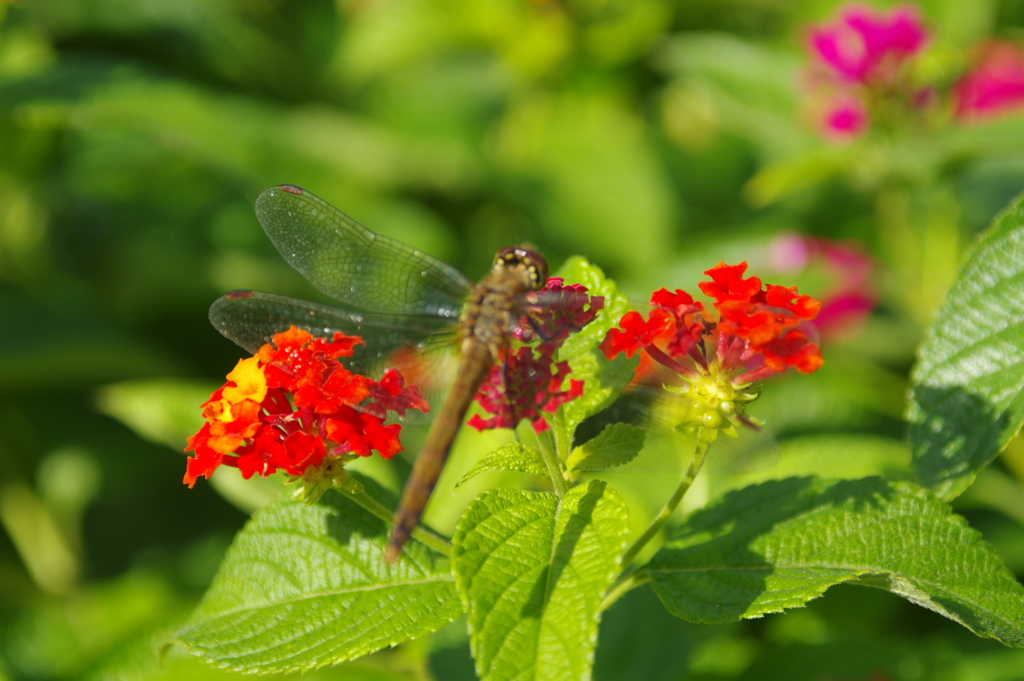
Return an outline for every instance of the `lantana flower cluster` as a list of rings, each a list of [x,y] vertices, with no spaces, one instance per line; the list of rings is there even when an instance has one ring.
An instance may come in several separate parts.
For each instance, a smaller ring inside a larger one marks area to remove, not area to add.
[[[403,449],[399,439],[401,425],[383,423],[389,412],[402,416],[411,408],[425,413],[429,408],[415,386],[406,387],[401,373],[390,368],[378,382],[348,371],[337,358],[351,356],[362,338],[336,333],[332,339],[317,338],[294,327],[277,335],[253,357],[240,360],[223,385],[202,406],[205,425],[189,439],[186,451],[192,452],[183,481],[191,487],[200,476],[210,477],[221,464],[236,467],[246,480],[255,474],[265,477],[279,470],[302,480],[305,493],[320,494],[346,463],[360,456],[371,456],[374,450],[387,460]]]
[[[479,431],[496,428],[514,428],[523,419],[529,419],[536,433],[543,432],[550,427],[544,415],[556,412],[559,406],[583,394],[583,381],[570,379],[567,389],[562,385],[571,371],[568,361],[555,361],[558,351],[569,337],[594,319],[605,303],[603,297],[588,295],[586,287],[576,284],[565,286],[563,278],[551,277],[540,291],[529,295],[537,305],[519,322],[515,336],[519,342],[539,341],[538,345],[522,345],[514,350],[508,350],[503,361],[496,363],[476,396],[477,403],[491,416],[487,419],[475,413],[467,424]]]
[[[704,273],[712,280],[699,283],[700,290],[712,299],[716,315],[706,313],[703,304],[681,289],[671,292],[664,288],[653,293],[650,301],[652,308],[646,317],[634,310],[621,317],[618,328],[610,329],[600,347],[609,360],[622,353],[631,358],[638,351],[683,379],[683,386],[666,385],[665,389],[689,398],[691,409],[682,426],[719,429],[735,435],[737,425],[754,423],[743,411],[744,405],[756,398],[757,392],[749,390],[752,383],[792,367],[802,373],[812,373],[824,364],[819,345],[812,340],[812,330],[808,323],[817,316],[821,304],[809,296],[798,294],[796,287],[764,285],[758,277],[743,277],[748,264],[728,265],[720,263]]]
[[[950,83],[923,83],[919,76],[918,61],[929,42],[929,34],[916,6],[908,4],[897,6],[887,13],[859,3],[842,8],[834,22],[812,27],[808,34],[808,48],[815,59],[808,73],[809,85],[817,100],[824,101],[819,118],[824,131],[832,136],[849,138],[861,135],[873,124],[889,125],[918,121],[948,108],[959,121],[983,119],[1024,105],[1024,52],[1011,43],[994,41],[968,51],[968,67],[948,92],[948,104],[944,103],[944,90]]]

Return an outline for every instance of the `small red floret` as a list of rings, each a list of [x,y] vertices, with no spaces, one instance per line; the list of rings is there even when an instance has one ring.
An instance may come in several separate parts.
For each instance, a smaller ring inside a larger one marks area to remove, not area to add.
[[[421,395],[417,387],[413,386],[406,387],[403,375],[395,369],[387,369],[379,382],[371,383],[369,387],[370,401],[378,406],[381,411],[393,411],[399,416],[404,416],[407,410],[414,409],[426,414],[429,410],[427,402]]]
[[[745,279],[741,278],[747,267],[747,263],[743,262],[736,265],[727,265],[720,261],[716,266],[704,272],[712,281],[699,283],[700,290],[718,303],[727,300],[745,300],[761,291],[761,280],[755,276]]]
[[[621,352],[630,358],[639,350],[650,344],[673,328],[674,319],[671,313],[661,307],[652,309],[647,320],[641,314],[635,311],[628,312],[621,318],[618,329],[610,329],[600,347],[606,358],[611,359]]]
[[[516,335],[519,340],[528,341],[535,335],[542,341],[537,348],[544,354],[553,355],[571,334],[579,331],[593,320],[604,307],[604,298],[600,296],[590,296],[587,292],[587,288],[579,284],[565,285],[562,277],[550,277],[540,291],[528,294],[527,300],[541,303],[531,310],[520,322]]]

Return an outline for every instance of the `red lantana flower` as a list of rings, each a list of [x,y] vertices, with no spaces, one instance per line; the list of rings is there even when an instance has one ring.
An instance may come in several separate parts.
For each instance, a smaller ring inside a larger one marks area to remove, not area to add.
[[[475,397],[478,404],[491,416],[487,419],[475,414],[467,423],[479,431],[495,428],[515,428],[522,419],[528,419],[537,433],[550,428],[544,415],[552,413],[561,405],[583,394],[583,381],[570,380],[567,388],[562,387],[571,369],[568,361],[556,361],[557,353],[567,339],[592,321],[604,305],[604,297],[588,295],[586,287],[577,284],[565,286],[563,278],[551,277],[541,290],[529,295],[528,300],[534,304],[519,322],[514,337],[521,343],[538,342],[538,346],[524,345],[506,352],[504,360],[496,364]]]
[[[563,381],[570,372],[568,361],[556,362],[549,356],[535,352],[532,347],[522,346],[515,352],[508,352],[504,363],[495,365],[475,398],[484,410],[493,415],[486,420],[476,413],[466,424],[480,431],[496,428],[515,428],[521,419],[530,419],[535,432],[543,432],[549,428],[543,413],[553,413],[562,404],[583,394],[583,380],[570,380],[568,389],[562,390]]]
[[[226,382],[202,407],[206,424],[188,440],[187,452],[192,452],[183,481],[191,487],[200,476],[209,478],[220,464],[237,467],[245,479],[255,474],[265,477],[279,470],[303,480],[307,493],[325,488],[322,484],[344,464],[358,456],[370,456],[374,449],[387,460],[403,449],[399,440],[401,425],[383,423],[389,411],[401,416],[410,408],[426,413],[428,407],[415,386],[406,387],[399,372],[389,369],[379,383],[348,371],[337,359],[353,355],[354,346],[363,342],[360,338],[337,333],[330,340],[317,337],[294,327],[277,335],[253,357],[239,361]]]
[[[733,426],[749,421],[742,413],[742,405],[756,397],[757,393],[746,391],[751,383],[791,367],[805,374],[815,372],[823,363],[818,345],[811,340],[811,328],[808,324],[818,313],[820,303],[790,287],[763,284],[757,277],[743,278],[748,264],[728,265],[721,263],[705,272],[712,281],[700,282],[701,291],[711,297],[718,316],[717,322],[706,320],[702,305],[680,289],[671,294],[664,288],[651,295],[653,308],[646,319],[636,311],[623,315],[618,328],[609,330],[600,347],[608,360],[623,352],[628,357],[641,350],[646,358],[671,370],[688,384],[671,391],[685,394],[694,402],[693,425],[718,426],[727,422]]]

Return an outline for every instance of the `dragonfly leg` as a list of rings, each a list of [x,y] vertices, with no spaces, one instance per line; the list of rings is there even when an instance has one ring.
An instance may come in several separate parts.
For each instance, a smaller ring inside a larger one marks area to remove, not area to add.
[[[544,342],[548,342],[560,336],[563,332],[567,331],[571,334],[582,330],[582,326],[567,321],[550,333],[546,333],[535,319],[527,315],[526,318],[533,332]]]

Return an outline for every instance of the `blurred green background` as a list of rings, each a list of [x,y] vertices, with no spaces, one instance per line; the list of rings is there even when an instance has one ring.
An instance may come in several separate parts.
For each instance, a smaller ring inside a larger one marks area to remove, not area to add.
[[[720,261],[749,260],[752,273],[824,298],[842,291],[845,273],[820,256],[795,265],[778,256],[785,243],[840,243],[870,269],[852,284],[875,305],[871,315],[822,331],[826,366],[815,376],[777,380],[751,409],[780,439],[783,460],[764,477],[808,473],[845,477],[908,474],[901,416],[914,349],[972,237],[1024,187],[1024,117],[1010,114],[968,127],[954,122],[838,143],[826,140],[803,112],[806,25],[832,17],[838,4],[822,0],[568,0],[564,2],[379,0],[0,0],[0,680],[228,678],[177,650],[158,663],[156,648],[195,604],[244,518],[280,490],[277,484],[241,486],[228,469],[190,490],[182,485],[184,437],[199,428],[198,406],[242,355],[205,320],[209,302],[232,288],[253,288],[323,300],[278,256],[256,222],[251,205],[261,189],[280,182],[304,186],[372,228],[441,257],[478,279],[498,247],[529,239],[554,265],[577,253],[602,266],[639,304],[660,285],[695,291],[700,272]],[[841,585],[803,610],[727,626],[694,626],[668,616],[648,589],[638,589],[604,615],[597,655],[597,679],[1024,680],[1024,654],[975,637],[955,624],[884,592]],[[990,37],[1024,38],[1022,0],[933,0],[919,4],[932,38],[920,67],[947,82],[964,70],[966,49]],[[956,504],[1021,577],[1024,571],[1024,447],[1015,444]],[[311,676],[317,679],[473,679],[463,622],[425,639]],[[641,476],[626,477],[637,530],[659,501]],[[463,470],[489,441],[465,436],[453,464]],[[449,530],[472,489],[430,518]],[[708,479],[689,502],[691,506],[739,482]]]

